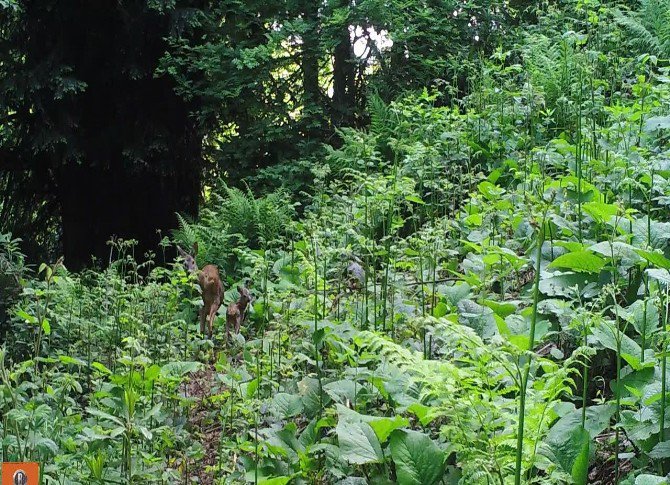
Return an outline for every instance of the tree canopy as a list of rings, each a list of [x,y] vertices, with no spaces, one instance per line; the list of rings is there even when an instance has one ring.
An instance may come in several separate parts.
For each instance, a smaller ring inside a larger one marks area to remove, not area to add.
[[[323,142],[338,145],[337,128],[367,124],[366,104],[373,91],[387,101],[407,90],[439,86],[445,99],[462,97],[468,90],[468,74],[482,53],[489,54],[501,43],[514,38],[514,26],[529,6],[521,2],[483,1],[328,0],[320,4],[311,0],[265,1],[168,1],[70,2],[13,0],[2,3],[0,67],[0,201],[0,228],[25,238],[27,254],[53,254],[62,250],[71,267],[81,267],[91,256],[105,258],[107,240],[112,236],[139,239],[141,252],[156,245],[157,231],[176,227],[175,211],[195,216],[203,185],[227,174],[233,186],[260,168],[307,157],[319,151]]]

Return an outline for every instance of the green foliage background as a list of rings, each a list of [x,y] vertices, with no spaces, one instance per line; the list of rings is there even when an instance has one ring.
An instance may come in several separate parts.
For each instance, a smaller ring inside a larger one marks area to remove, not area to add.
[[[411,21],[396,37],[388,58],[398,73],[396,84],[382,65],[364,75],[373,90],[356,100],[362,123],[341,123],[333,114],[334,97],[296,118],[295,127],[319,149],[290,148],[296,159],[252,175],[209,180],[199,218],[179,215],[179,225],[153,259],[135,258],[133,241],[113,240],[107,269],[73,272],[59,262],[30,267],[12,236],[0,237],[0,325],[6,339],[0,352],[1,459],[40,461],[46,483],[329,483],[350,484],[665,483],[670,459],[667,361],[670,269],[669,168],[670,87],[660,25],[648,17],[659,4],[608,6],[592,0],[544,4],[520,17],[492,8],[506,23],[494,32],[477,31],[488,47],[472,57],[472,22],[450,24],[440,10],[420,2],[323,6],[318,30],[308,23],[309,4],[290,4],[296,11],[268,6],[260,34],[253,29],[259,5],[236,6],[192,21],[206,32],[202,43],[177,42],[160,66],[176,78],[183,96],[219,95],[218,105],[249,110],[248,131],[209,138],[212,161],[227,150],[272,144],[283,122],[266,74],[295,62],[272,57],[287,32],[318,36],[325,49],[335,49],[335,34],[357,14],[378,15],[392,34],[401,7]],[[240,334],[225,338],[223,305],[211,340],[197,333],[198,285],[165,251],[174,243],[187,247],[199,242],[198,263],[215,263],[222,269],[226,305],[238,299],[237,284],[248,283],[255,298]],[[418,44],[443,34],[460,39],[448,56],[432,59],[439,44]],[[337,132],[337,143],[322,145],[304,135],[314,129]],[[224,79],[213,59],[238,59],[235,76]],[[314,59],[304,44],[298,44],[298,67]],[[243,30],[213,22],[233,13]],[[225,110],[200,113],[224,127]],[[633,29],[646,29],[656,43],[628,34]],[[450,75],[435,83],[432,68]],[[225,83],[244,80],[241,92]],[[462,4],[478,13],[478,3]],[[462,68],[467,89],[459,87]]]

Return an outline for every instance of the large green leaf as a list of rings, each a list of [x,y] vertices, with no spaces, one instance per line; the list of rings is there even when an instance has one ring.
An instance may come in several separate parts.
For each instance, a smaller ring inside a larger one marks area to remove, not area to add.
[[[324,406],[331,399],[328,395],[322,392],[318,379],[310,377],[305,377],[300,381],[298,383],[298,390],[303,402],[304,410],[308,417],[313,417],[320,411],[322,403]]]
[[[591,436],[588,430],[582,427],[580,421],[574,422],[574,420],[564,421],[562,418],[551,430],[557,429],[561,432],[550,433],[546,440],[547,450],[551,455],[549,458],[556,463],[567,473],[571,475],[575,483],[580,484],[586,484],[588,477],[588,470]]]
[[[273,398],[269,406],[269,410],[276,416],[284,419],[293,417],[301,413],[304,408],[301,396],[287,393],[278,393]]]
[[[654,485],[669,484],[670,482],[667,478],[648,474],[642,474],[637,477],[636,476],[635,485]]]
[[[480,337],[485,338],[489,338],[495,335],[497,331],[497,325],[493,310],[487,307],[481,305],[471,300],[465,299],[460,301],[457,305],[459,313],[459,322],[475,330]]]
[[[579,446],[577,455],[574,460],[571,470],[571,476],[577,485],[586,485],[588,478],[590,444],[590,436],[587,430],[581,427],[576,430],[575,443]]]
[[[292,477],[288,476],[280,476],[282,477],[277,477],[266,479],[259,480],[258,483],[260,485],[285,485],[289,483],[292,479]]]
[[[347,402],[356,403],[356,396],[363,391],[367,390],[365,386],[351,379],[341,380],[331,382],[324,385],[323,389],[334,401],[345,405]]]
[[[622,266],[629,267],[639,262],[640,257],[637,253],[637,249],[633,246],[620,241],[614,241],[611,243],[608,241],[603,241],[588,247],[589,251],[600,254],[608,259],[614,258],[619,261]]]
[[[179,361],[175,362],[171,362],[166,364],[162,367],[160,372],[161,376],[183,376],[190,373],[196,372],[202,368],[202,363],[193,361]]]
[[[341,417],[337,425],[336,430],[338,438],[338,442],[342,458],[350,463],[359,465],[369,463],[381,462],[384,459],[379,441],[375,433],[369,424]]]
[[[651,278],[656,280],[660,283],[662,283],[666,285],[670,285],[670,271],[664,268],[652,268],[646,270],[647,275]]]
[[[670,269],[670,260],[662,254],[655,252],[640,249],[636,249],[635,252],[643,258],[652,264],[660,268]]]
[[[409,425],[408,419],[401,416],[394,416],[392,417],[367,415],[361,414],[340,404],[336,404],[338,414],[340,421],[347,421],[365,423],[369,424],[375,432],[381,443],[384,443],[388,438],[391,432]]]
[[[654,116],[656,117],[651,117],[646,120],[644,125],[644,129],[646,132],[650,132],[658,130],[666,129],[670,129],[670,116]]]
[[[654,333],[659,329],[659,315],[657,307],[652,300],[638,300],[621,311],[621,316],[627,321],[633,324],[638,334],[649,336]]]
[[[620,211],[619,207],[613,204],[607,204],[600,202],[587,202],[582,205],[583,210],[590,215],[596,221],[602,223],[608,221],[611,217],[616,215]]]
[[[589,283],[593,283],[595,279],[594,275],[590,274],[569,272],[558,273],[543,275],[539,287],[540,291],[547,296],[562,296],[566,297],[574,295],[573,287],[576,287],[580,293],[585,290]]]
[[[586,411],[586,417],[585,428],[593,439],[604,430],[609,425],[610,419],[616,409],[614,404],[608,402],[608,404],[589,406]],[[576,428],[581,427],[581,409],[574,409],[559,419],[551,428],[547,436],[547,442],[560,442],[568,432]]]
[[[667,243],[670,238],[670,223],[657,221],[653,220],[649,221],[647,215],[633,220],[632,225],[632,231],[633,237],[630,243],[639,247],[649,244],[652,248],[663,248]],[[628,234],[631,228],[629,221],[623,219],[619,221],[618,228],[622,234]]]
[[[369,424],[375,432],[381,443],[385,442],[394,430],[409,426],[409,420],[401,416],[396,416],[394,417],[383,417],[369,421]]]
[[[390,441],[391,454],[396,466],[398,484],[403,485],[432,485],[438,483],[442,479],[444,472],[445,459],[444,452],[425,434],[415,431],[396,430],[391,434]]]
[[[484,305],[488,307],[501,317],[504,318],[512,314],[516,311],[517,307],[514,303],[506,302],[498,302],[494,300],[487,300],[489,299],[483,301]]]
[[[448,300],[451,305],[456,305],[460,301],[466,299],[470,295],[471,287],[467,283],[463,282],[456,282],[453,286],[449,286],[443,285],[438,286],[438,293],[442,293],[446,296]]]
[[[659,459],[670,458],[670,441],[664,441],[656,444],[653,449],[649,453],[649,457]]]
[[[620,341],[620,355],[633,369],[638,370],[644,367],[654,365],[653,352],[648,349],[645,353],[644,364],[641,360],[641,347],[633,340],[622,332],[617,330],[613,322],[600,321],[592,329],[593,336],[605,347],[612,350],[617,351],[617,341]]]
[[[553,260],[548,266],[552,268],[561,268],[568,269],[579,272],[594,273],[599,273],[605,264],[605,260],[602,258],[588,251],[577,251],[562,255]]]

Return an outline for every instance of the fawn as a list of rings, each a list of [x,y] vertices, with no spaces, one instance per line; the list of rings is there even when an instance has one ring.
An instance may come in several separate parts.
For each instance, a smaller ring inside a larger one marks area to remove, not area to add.
[[[204,334],[205,330],[205,322],[207,322],[208,328],[208,337],[212,338],[214,319],[223,299],[223,286],[217,266],[209,264],[199,270],[195,259],[198,252],[198,243],[193,243],[193,254],[188,253],[178,246],[177,248],[184,261],[184,267],[189,273],[197,275],[199,285],[201,289],[202,297],[204,304],[199,313],[200,319],[200,332]]]
[[[238,333],[241,325],[245,318],[247,308],[252,299],[250,292],[245,286],[238,286],[238,291],[240,295],[238,301],[230,304],[227,309],[226,320],[226,335],[228,339],[230,332],[230,325],[234,328],[235,333]]]

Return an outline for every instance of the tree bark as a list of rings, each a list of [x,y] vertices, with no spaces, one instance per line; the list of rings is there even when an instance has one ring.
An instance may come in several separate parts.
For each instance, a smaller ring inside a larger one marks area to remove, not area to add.
[[[346,126],[353,126],[355,117],[356,98],[355,79],[356,72],[355,68],[353,50],[348,26],[345,26],[339,40],[334,49],[334,63],[332,112],[331,121],[335,127]]]
[[[323,125],[321,106],[321,95],[319,83],[319,59],[320,47],[319,2],[311,0],[307,0],[304,5],[304,9],[303,13],[305,21],[308,25],[307,30],[303,36],[302,53],[302,61],[304,105],[307,135],[311,138],[318,137],[322,131]]]

